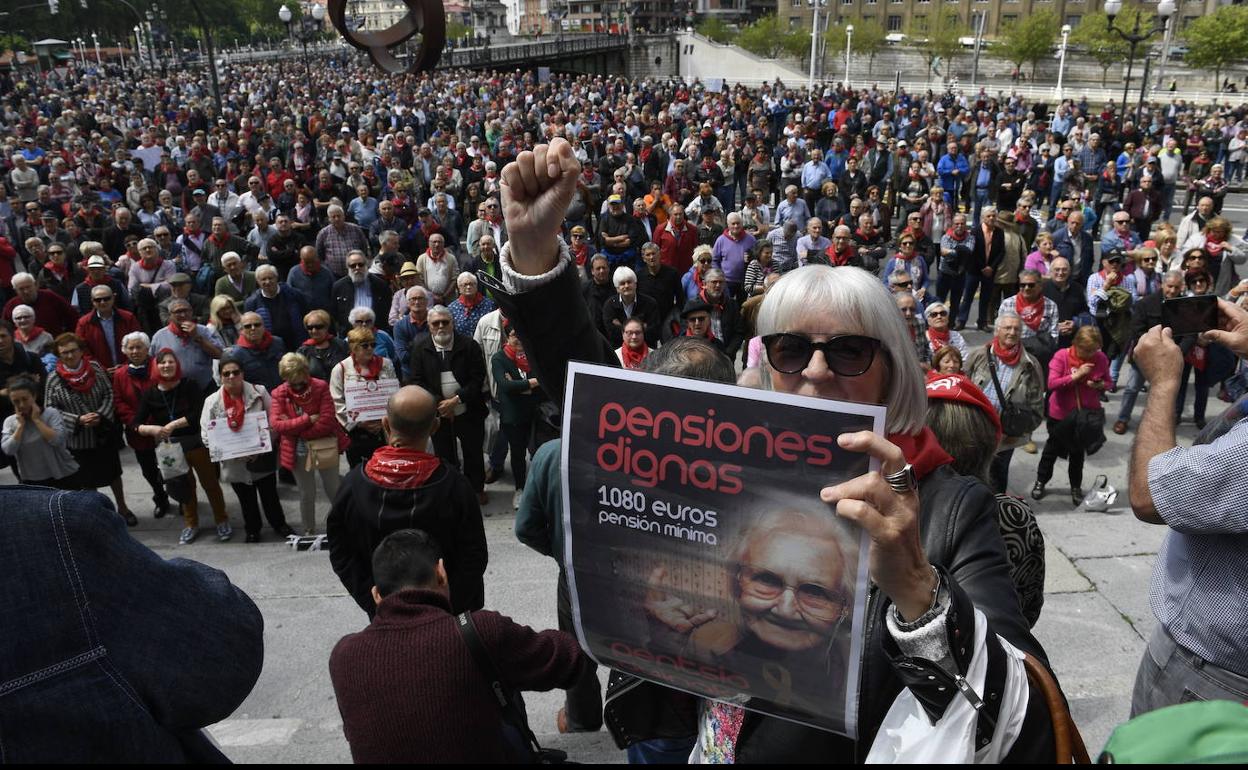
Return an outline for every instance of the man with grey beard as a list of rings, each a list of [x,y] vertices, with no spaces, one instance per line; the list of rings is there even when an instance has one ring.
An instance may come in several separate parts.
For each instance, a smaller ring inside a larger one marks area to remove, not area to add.
[[[433,436],[433,444],[437,455],[448,464],[462,469],[482,506],[489,500],[484,490],[485,469],[484,458],[484,422],[488,413],[486,377],[486,365],[481,347],[471,337],[455,333],[450,309],[442,305],[436,305],[427,312],[429,335],[412,346],[408,366],[409,378],[406,384],[416,384],[426,389],[438,399],[437,410],[443,425]],[[456,451],[456,438],[462,455],[462,466]]]

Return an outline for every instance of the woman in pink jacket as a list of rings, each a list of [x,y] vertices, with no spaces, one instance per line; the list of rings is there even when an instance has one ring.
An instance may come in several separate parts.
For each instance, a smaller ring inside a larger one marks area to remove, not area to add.
[[[287,353],[279,360],[278,371],[284,382],[273,391],[270,412],[270,426],[280,438],[280,465],[293,472],[299,492],[303,534],[314,535],[317,529],[315,513],[316,493],[315,475],[319,472],[322,484],[330,502],[336,496],[340,482],[339,457],[350,441],[337,421],[328,383],[309,376],[309,360],[299,353]]]
[[[1045,494],[1045,486],[1052,477],[1055,463],[1059,456],[1068,458],[1072,502],[1077,507],[1083,500],[1082,482],[1085,447],[1073,445],[1071,440],[1064,438],[1067,431],[1057,430],[1057,426],[1069,415],[1079,408],[1089,411],[1104,411],[1100,398],[1110,381],[1108,358],[1101,352],[1102,340],[1099,331],[1094,326],[1083,326],[1075,335],[1071,347],[1059,350],[1050,361],[1048,379],[1049,396],[1047,424],[1049,438],[1046,442],[1037,471],[1037,479],[1031,493],[1034,500],[1041,500]]]

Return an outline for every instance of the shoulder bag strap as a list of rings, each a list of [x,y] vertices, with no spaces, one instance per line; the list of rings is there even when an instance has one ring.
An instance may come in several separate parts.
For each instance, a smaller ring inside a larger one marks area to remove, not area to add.
[[[517,728],[528,742],[536,757],[543,750],[529,726],[526,713],[512,698],[511,691],[492,660],[468,611],[456,615],[456,625],[479,670],[486,678],[505,721]]]
[[[994,388],[999,400],[1000,407],[1003,411],[1006,401],[996,370],[996,359],[991,350],[991,344],[989,342],[987,356],[989,364],[989,369]]]

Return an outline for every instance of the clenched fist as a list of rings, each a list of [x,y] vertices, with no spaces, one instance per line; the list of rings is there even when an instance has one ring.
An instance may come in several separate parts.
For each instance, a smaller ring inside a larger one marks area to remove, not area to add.
[[[513,268],[522,275],[539,275],[552,269],[557,262],[559,251],[558,237],[561,225],[576,188],[576,181],[581,169],[570,144],[562,138],[556,138],[548,145],[539,145],[531,151],[524,151],[503,169],[500,188]]]

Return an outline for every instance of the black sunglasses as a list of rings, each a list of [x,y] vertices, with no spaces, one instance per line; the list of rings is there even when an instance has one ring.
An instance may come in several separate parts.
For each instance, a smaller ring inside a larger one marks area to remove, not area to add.
[[[309,331],[313,331],[322,330],[326,328],[326,324],[306,324],[305,329]]]
[[[860,376],[870,368],[881,346],[880,340],[862,335],[837,335],[823,342],[816,342],[801,335],[790,333],[777,333],[762,338],[769,362],[773,369],[786,374],[794,374],[803,371],[809,364],[816,349],[821,351],[829,368],[838,375],[848,377]]]

